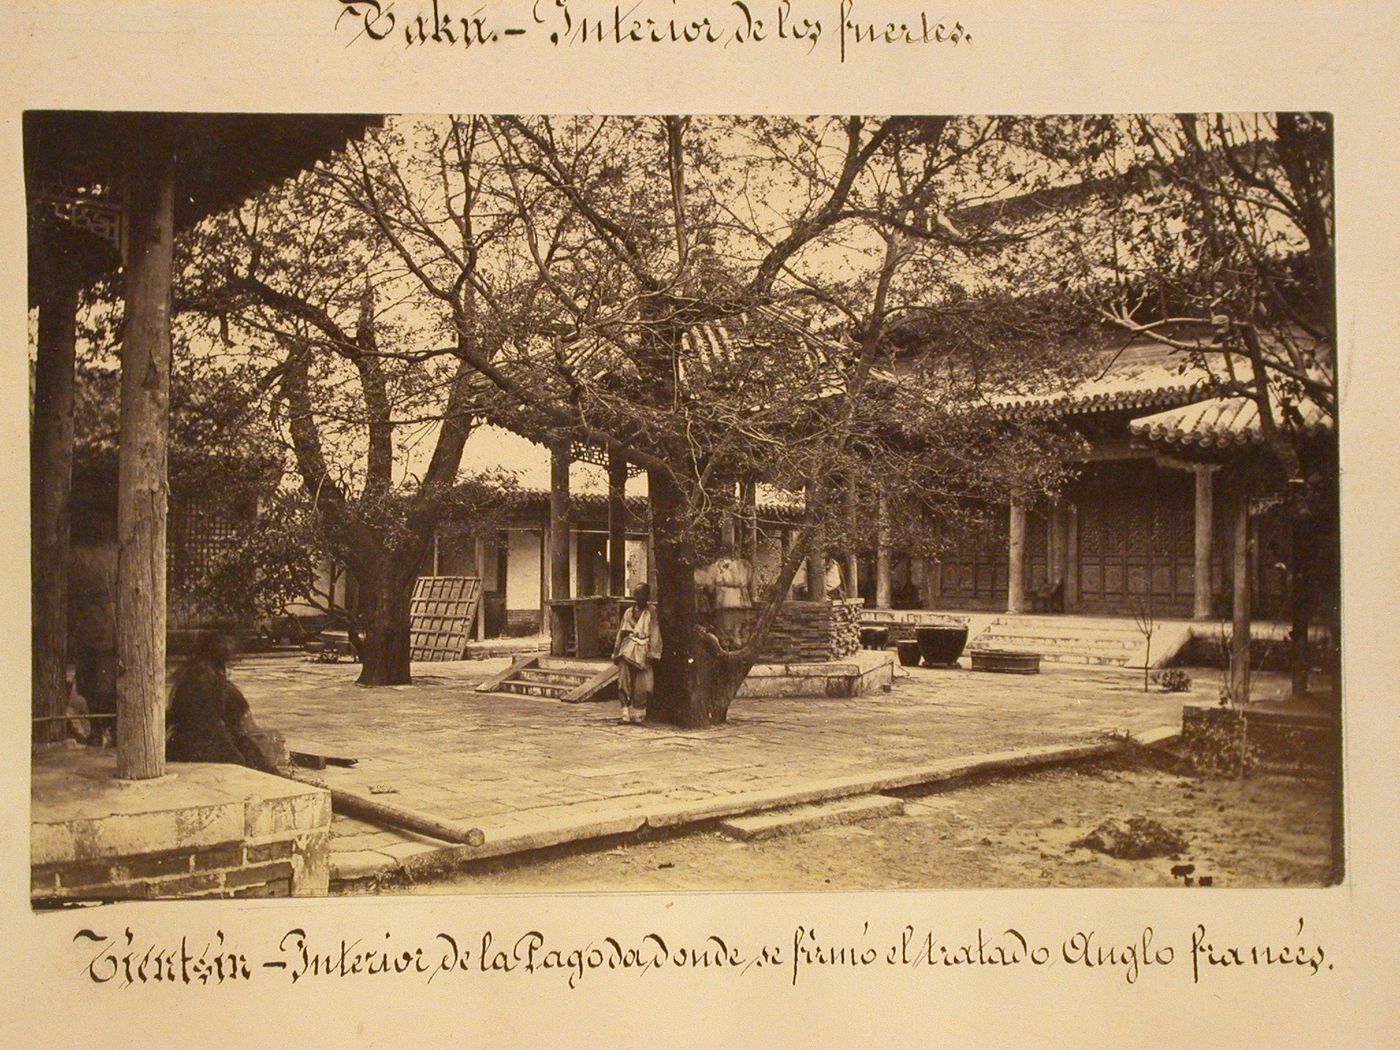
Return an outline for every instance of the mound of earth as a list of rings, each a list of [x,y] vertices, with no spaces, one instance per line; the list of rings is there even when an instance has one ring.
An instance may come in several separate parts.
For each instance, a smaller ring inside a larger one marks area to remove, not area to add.
[[[1186,849],[1188,842],[1181,835],[1155,820],[1138,816],[1122,821],[1114,819],[1103,821],[1085,836],[1071,843],[1073,847],[1093,850],[1120,859],[1139,859],[1163,856],[1174,856]]]

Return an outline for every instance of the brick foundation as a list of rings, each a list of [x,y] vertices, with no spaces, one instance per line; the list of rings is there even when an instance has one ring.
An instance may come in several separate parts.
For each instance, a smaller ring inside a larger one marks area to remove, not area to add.
[[[238,766],[172,762],[169,775],[156,781],[124,782],[114,780],[114,753],[84,748],[37,755],[34,760],[31,831],[31,900],[38,904],[83,900],[324,895],[328,888],[331,807],[328,791]]]

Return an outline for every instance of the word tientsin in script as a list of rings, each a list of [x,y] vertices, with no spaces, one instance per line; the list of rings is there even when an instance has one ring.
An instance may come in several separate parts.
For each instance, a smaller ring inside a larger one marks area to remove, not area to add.
[[[552,47],[645,45],[748,46],[780,42],[813,52],[823,39],[836,39],[842,63],[854,49],[877,45],[971,45],[972,34],[960,21],[941,19],[924,10],[891,18],[880,14],[874,4],[849,0],[820,5],[808,0],[733,0],[729,3],[681,6],[674,0],[641,0],[628,4],[600,4],[579,0],[534,0],[525,19],[523,5],[508,7],[514,21],[506,22],[483,5],[472,5],[469,13],[452,9],[455,0],[435,0],[407,14],[391,0],[339,0],[335,29],[352,33],[347,46],[360,41],[398,43],[407,48],[446,47],[476,48],[514,38],[545,37]]]

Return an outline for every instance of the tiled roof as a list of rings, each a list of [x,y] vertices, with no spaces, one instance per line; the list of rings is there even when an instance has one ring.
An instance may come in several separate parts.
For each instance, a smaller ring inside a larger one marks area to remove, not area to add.
[[[1145,341],[1102,352],[1097,373],[1086,379],[1035,392],[993,395],[987,401],[999,414],[1010,416],[1077,414],[1161,407],[1189,403],[1210,390],[1214,382],[1210,371],[1193,360],[1190,354],[1153,341]],[[1216,374],[1223,372],[1223,355],[1220,359]]]
[[[1134,420],[1129,423],[1129,432],[1136,440],[1183,449],[1228,449],[1262,444],[1264,440],[1256,401],[1243,397],[1209,399]],[[1306,398],[1296,405],[1302,417],[1302,432],[1311,435],[1319,435],[1332,429],[1331,419],[1315,404]]]

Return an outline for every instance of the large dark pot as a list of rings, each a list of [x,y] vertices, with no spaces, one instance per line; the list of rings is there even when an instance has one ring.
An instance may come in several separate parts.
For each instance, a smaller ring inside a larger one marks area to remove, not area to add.
[[[896,643],[897,654],[901,665],[907,667],[917,666],[920,658],[920,651],[918,642],[914,640],[901,640]]]
[[[889,629],[885,627],[861,627],[860,632],[861,647],[868,650],[883,650],[888,647],[889,637]]]
[[[961,655],[968,639],[968,628],[964,626],[921,626],[916,629],[917,644],[925,666],[949,666],[955,664]]]

